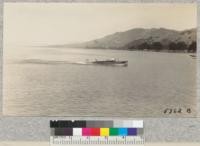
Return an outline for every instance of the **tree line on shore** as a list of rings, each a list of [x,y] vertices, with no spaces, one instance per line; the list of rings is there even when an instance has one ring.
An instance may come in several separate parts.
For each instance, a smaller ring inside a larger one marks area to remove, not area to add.
[[[137,47],[133,46],[129,46],[128,49],[129,50],[150,50],[159,51],[157,52],[166,50],[170,52],[184,52],[195,53],[197,49],[196,45],[196,41],[194,41],[190,44],[188,46],[185,42],[181,41],[182,42],[172,42],[170,43],[166,46],[165,47],[162,43],[158,42],[149,43],[145,42],[138,45]]]

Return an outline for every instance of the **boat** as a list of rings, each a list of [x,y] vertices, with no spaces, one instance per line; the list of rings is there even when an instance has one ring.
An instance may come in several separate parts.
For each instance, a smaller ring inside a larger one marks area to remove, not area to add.
[[[197,58],[196,54],[194,54],[196,55],[192,54],[190,56],[192,59],[196,59]]]
[[[111,65],[115,66],[116,65],[123,66],[127,66],[128,65],[128,61],[123,61],[117,60],[113,58],[105,60],[97,60],[97,59],[94,61],[92,61],[92,64],[103,65]]]
[[[196,55],[191,54],[190,56],[194,58],[196,58]]]

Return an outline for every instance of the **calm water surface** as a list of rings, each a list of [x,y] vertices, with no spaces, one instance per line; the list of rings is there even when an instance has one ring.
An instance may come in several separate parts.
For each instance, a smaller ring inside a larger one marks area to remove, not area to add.
[[[164,109],[169,108],[181,108],[184,110],[191,108],[192,114],[185,113],[171,115],[173,116],[190,117],[195,115],[196,105],[196,60],[191,58],[188,54],[180,53],[138,52],[140,51],[126,51],[89,49],[51,48],[24,48],[24,51],[18,52],[4,52],[4,67],[3,112],[5,115],[44,116],[97,116],[144,117],[150,117],[169,116],[163,114]],[[85,65],[80,63],[88,59],[93,60],[96,59],[118,58],[121,60],[128,60],[128,67],[120,67],[93,65]],[[35,63],[26,62],[27,59],[40,59],[41,63]],[[53,64],[53,61],[65,61],[70,63]],[[42,63],[44,59],[47,63]]]

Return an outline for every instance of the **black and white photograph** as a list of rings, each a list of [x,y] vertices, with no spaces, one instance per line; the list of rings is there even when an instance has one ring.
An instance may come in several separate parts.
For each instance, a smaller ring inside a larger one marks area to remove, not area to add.
[[[197,47],[197,5],[193,3],[81,3],[4,3],[3,31],[3,115],[10,116],[46,116],[119,117],[195,117],[197,113],[196,57]]]

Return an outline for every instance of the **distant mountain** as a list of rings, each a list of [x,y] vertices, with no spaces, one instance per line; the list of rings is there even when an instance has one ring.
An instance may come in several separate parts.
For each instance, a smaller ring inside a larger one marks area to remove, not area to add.
[[[146,29],[140,28],[136,28],[127,31],[121,32],[117,32],[113,34],[105,36],[105,37],[86,42],[81,43],[64,45],[60,46],[61,47],[75,47],[80,48],[78,47],[85,48],[89,48],[110,49],[125,49],[130,50],[137,49],[141,48],[141,44],[145,46],[144,43],[150,45],[150,46],[155,43],[160,43],[163,49],[169,49],[170,43],[177,43],[181,42],[185,44],[188,48],[192,43],[192,42],[196,42],[196,29],[192,29],[181,31],[172,30],[163,28],[156,29],[158,28]]]

